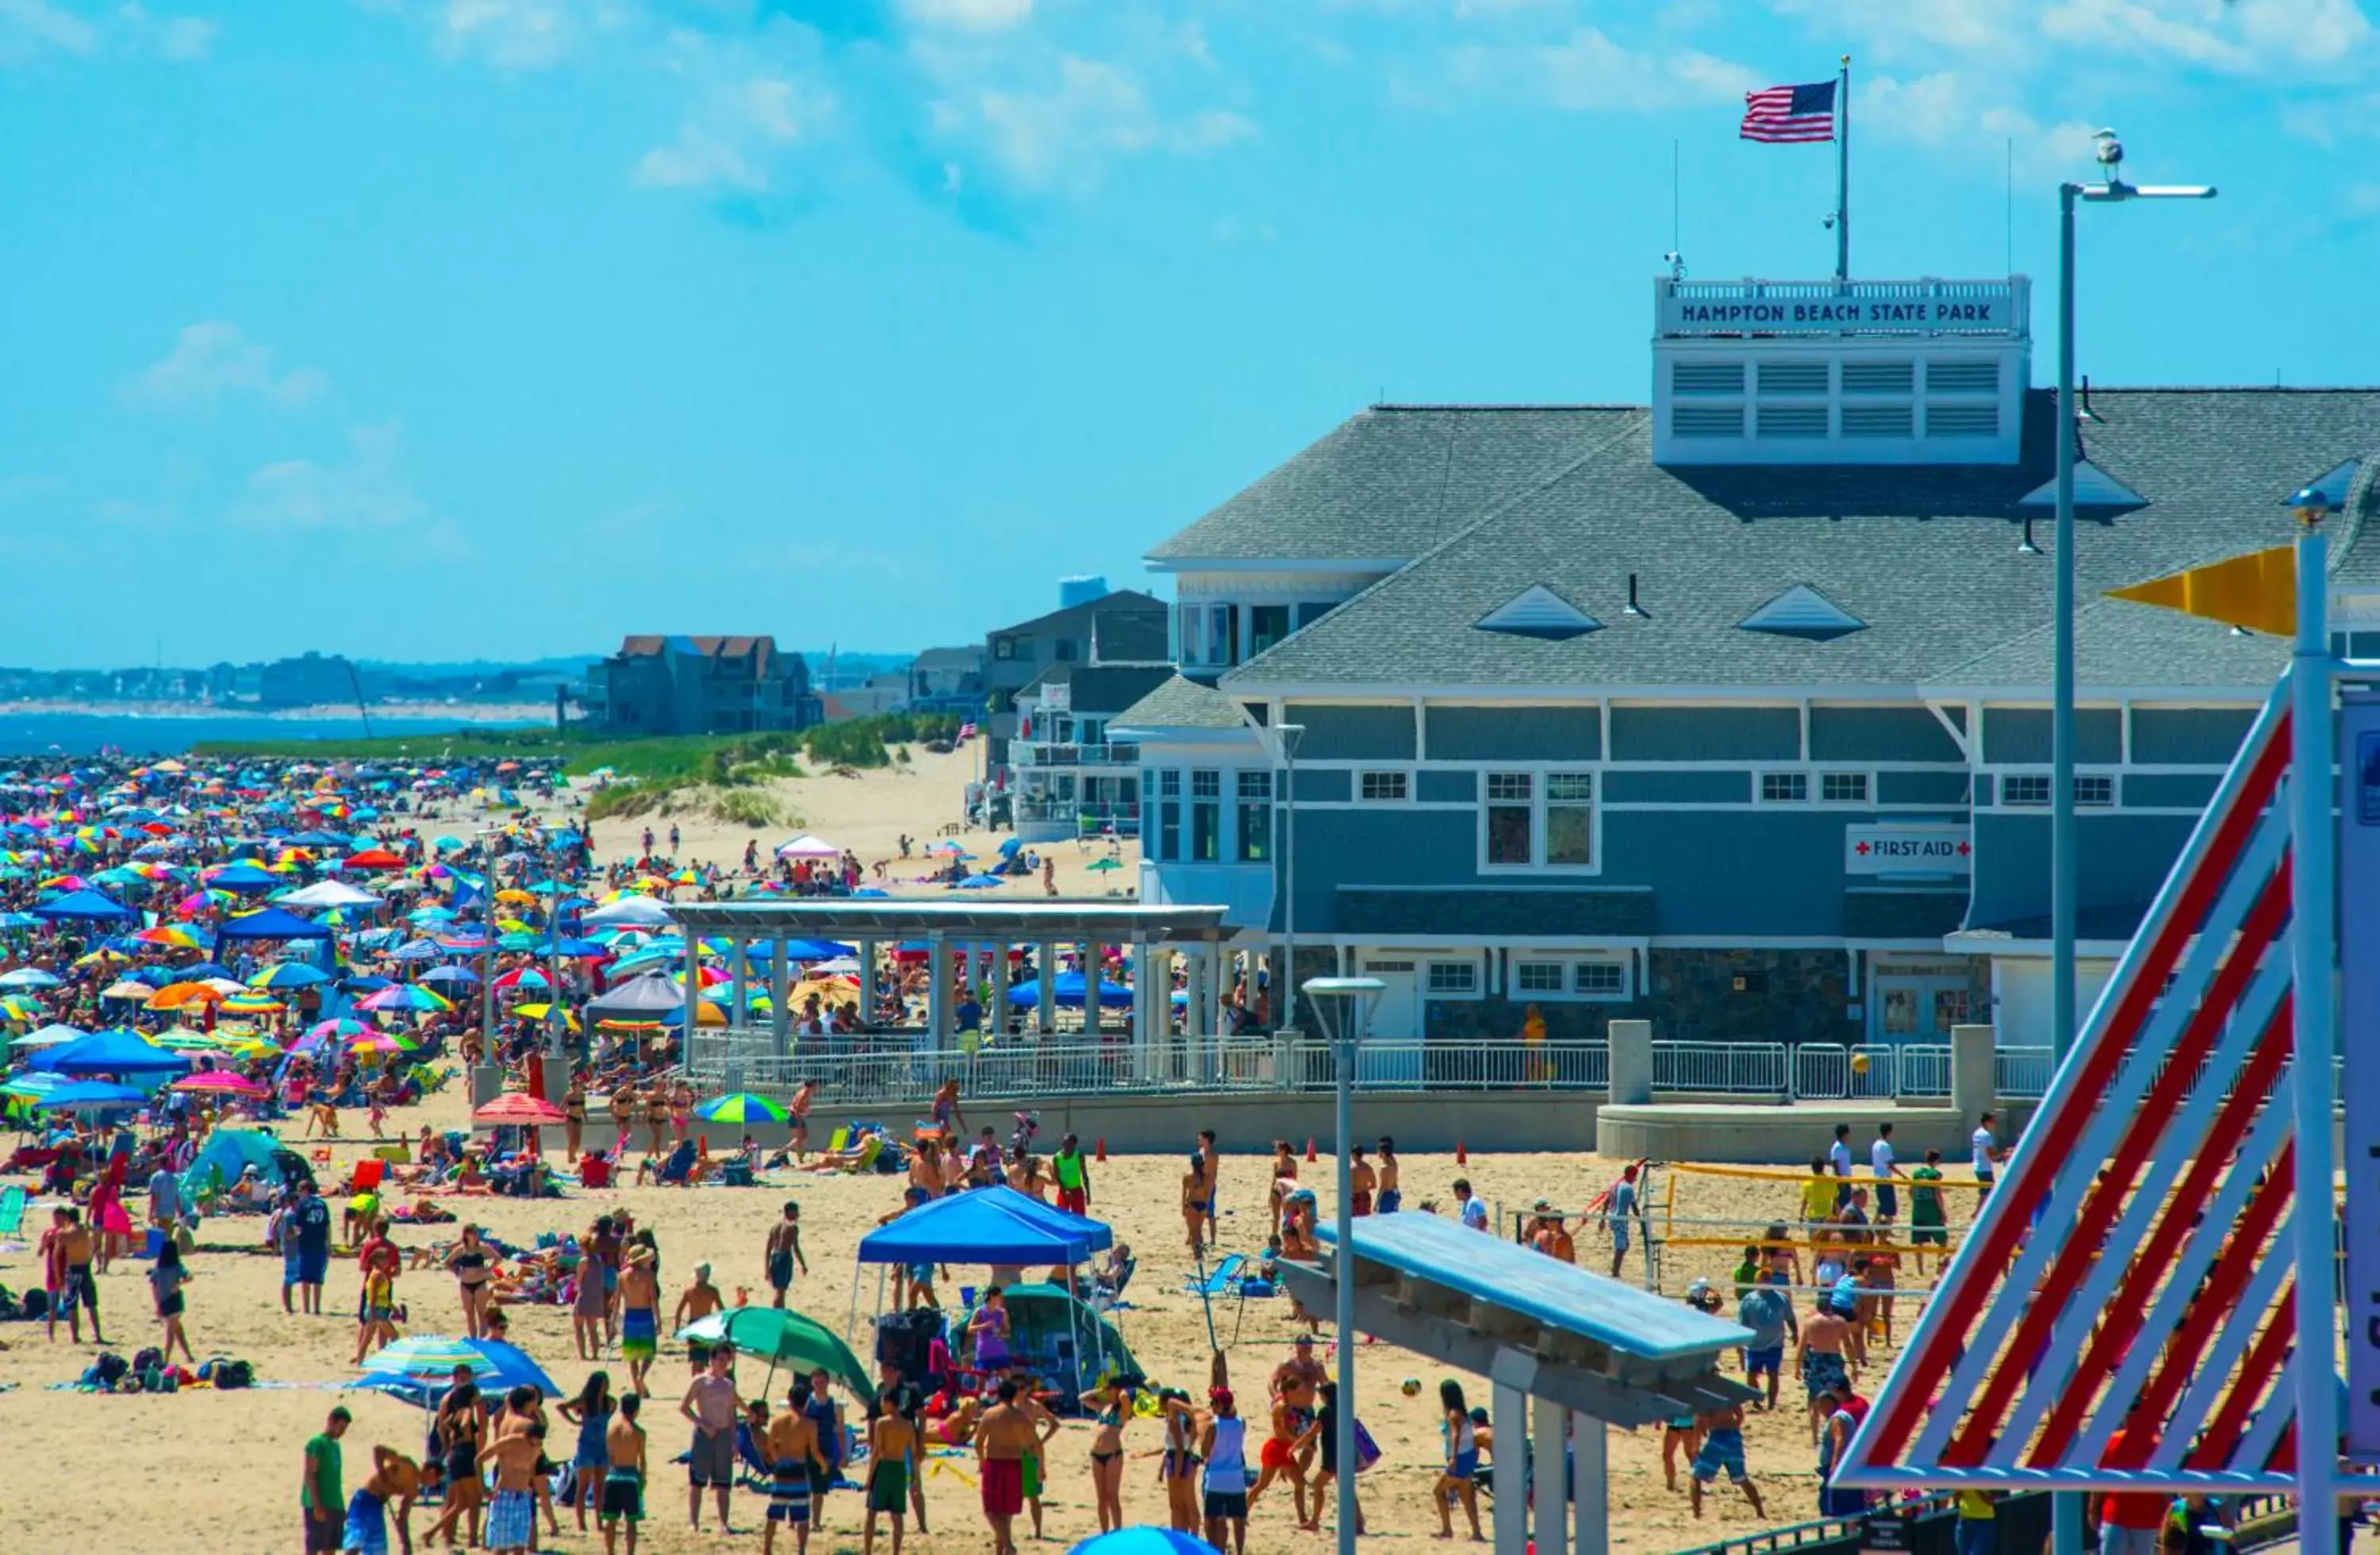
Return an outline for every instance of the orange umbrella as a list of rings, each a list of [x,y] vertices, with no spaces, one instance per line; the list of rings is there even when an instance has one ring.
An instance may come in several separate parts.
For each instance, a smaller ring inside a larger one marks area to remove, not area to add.
[[[201,1005],[221,1003],[227,995],[206,982],[178,982],[161,988],[146,1002],[146,1008],[157,1010],[175,1010]]]

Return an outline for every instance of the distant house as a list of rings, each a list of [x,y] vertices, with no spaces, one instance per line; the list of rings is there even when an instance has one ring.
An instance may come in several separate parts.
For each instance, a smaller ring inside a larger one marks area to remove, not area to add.
[[[1169,606],[1150,596],[1127,589],[1109,594],[990,633],[985,649],[985,699],[990,708],[987,732],[992,740],[990,759],[995,767],[1006,760],[1006,745],[1017,730],[1020,696],[1055,664],[1169,662]]]
[[[310,651],[301,657],[283,659],[261,666],[257,691],[258,701],[267,708],[285,708],[353,703],[359,699],[359,682],[350,662],[342,656],[325,657]]]
[[[1173,665],[1162,660],[1160,643],[1159,656],[1140,662],[1052,663],[1017,701],[1017,731],[1008,744],[1009,773],[1014,793],[1012,813],[1018,836],[1027,841],[1057,840],[1088,834],[1138,835],[1140,817],[1140,753],[1137,745],[1110,741],[1108,723],[1176,676]]]
[[[821,699],[810,690],[808,668],[800,655],[781,652],[772,636],[689,636],[674,634],[626,636],[619,652],[589,666],[586,700],[592,721],[608,733],[633,735],[751,733],[804,730],[823,721]]]
[[[908,707],[918,711],[946,711],[976,716],[983,711],[986,651],[980,645],[929,649],[918,655],[907,672]]]

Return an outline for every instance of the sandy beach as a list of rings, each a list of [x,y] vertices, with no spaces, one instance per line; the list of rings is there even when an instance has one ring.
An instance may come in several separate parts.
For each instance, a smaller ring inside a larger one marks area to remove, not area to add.
[[[119,1397],[51,1391],[88,1366],[95,1347],[44,1342],[39,1324],[0,1326],[0,1438],[18,1446],[0,1501],[0,1550],[53,1542],[64,1506],[97,1528],[93,1468],[120,1465],[122,1493],[104,1503],[106,1537],[123,1547],[152,1550],[261,1551],[297,1548],[299,1447],[336,1402],[355,1411],[346,1453],[350,1485],[360,1481],[373,1442],[418,1451],[422,1414],[377,1393],[332,1391],[349,1375],[358,1282],[351,1263],[335,1256],[321,1318],[284,1317],[278,1305],[279,1262],[256,1246],[261,1219],[212,1220],[201,1229],[188,1324],[198,1352],[250,1359],[263,1386],[248,1392]],[[755,1189],[645,1187],[536,1201],[475,1199],[465,1210],[507,1241],[584,1228],[598,1212],[624,1204],[658,1233],[668,1300],[705,1260],[732,1303],[742,1286],[761,1293],[761,1240],[787,1197],[800,1200],[810,1273],[795,1284],[794,1305],[841,1330],[857,1291],[862,1324],[876,1306],[876,1273],[855,1282],[856,1242],[898,1199],[898,1177],[822,1177],[779,1171]],[[1180,1162],[1173,1158],[1119,1159],[1094,1170],[1092,1209],[1134,1245],[1140,1261],[1123,1332],[1155,1382],[1203,1391],[1208,1368],[1208,1312],[1182,1289],[1191,1266],[1175,1205]],[[1697,1525],[1682,1494],[1663,1488],[1658,1432],[1613,1436],[1610,1501],[1616,1546],[1655,1551],[1814,1515],[1813,1455],[1790,1378],[1784,1411],[1750,1419],[1750,1468],[1770,1501],[1762,1520],[1722,1483]],[[1360,1483],[1378,1549],[1419,1549],[1433,1532],[1427,1497],[1439,1452],[1434,1398],[1441,1370],[1386,1345],[1359,1352],[1358,1413],[1387,1455]],[[1543,1197],[1574,1210],[1617,1178],[1620,1163],[1586,1156],[1476,1156],[1462,1170],[1448,1157],[1405,1160],[1407,1206],[1433,1199],[1451,1213],[1451,1182],[1461,1173],[1507,1216]],[[683,1473],[665,1461],[686,1445],[674,1407],[687,1375],[682,1346],[666,1340],[654,1370],[653,1476],[644,1548],[664,1552],[718,1549],[718,1533],[687,1533]],[[1257,1399],[1296,1330],[1286,1298],[1216,1306],[1211,1316],[1243,1399]],[[1050,1447],[1046,1532],[1057,1549],[1096,1530],[1086,1462],[1090,1427],[1070,1422]],[[919,1548],[973,1553],[990,1549],[965,1458],[939,1458],[926,1480],[933,1532]],[[1258,1251],[1265,1215],[1264,1157],[1232,1153],[1223,1163],[1221,1239],[1224,1251]],[[1791,1184],[1695,1178],[1679,1212],[1747,1220],[1788,1213]],[[568,1393],[591,1367],[574,1359],[567,1312],[552,1306],[512,1307],[514,1334]],[[111,1340],[127,1355],[157,1336],[140,1262],[121,1263],[101,1282]],[[422,1270],[400,1282],[410,1334],[459,1333],[459,1301],[451,1277]],[[1163,1517],[1154,1457],[1160,1428],[1145,1420],[1130,1427],[1124,1508],[1134,1522]],[[1258,1503],[1250,1529],[1250,1549],[1310,1549],[1284,1490]],[[1672,1252],[1663,1283],[1672,1296],[1697,1272],[1724,1284],[1736,1255],[1715,1247]],[[857,1549],[859,1498],[845,1492],[831,1498],[821,1549]],[[452,1089],[391,1124],[460,1124],[465,1106]],[[12,1242],[0,1255],[0,1281],[18,1289],[40,1281],[32,1255]],[[755,1540],[761,1500],[738,1493],[735,1545]],[[1609,1239],[1594,1229],[1579,1235],[1581,1263],[1606,1266]],[[453,1227],[400,1228],[395,1239],[407,1248],[454,1234]],[[1329,1160],[1301,1172],[1331,1214]],[[565,1513],[558,1549],[593,1549]],[[1219,1109],[1226,1148],[1262,1150],[1268,1141],[1233,1139]],[[350,1139],[336,1149],[337,1174],[364,1146]],[[1423,1382],[1422,1398],[1404,1399],[1396,1385],[1409,1376]],[[953,1283],[981,1284],[986,1271],[953,1270]],[[1464,1377],[1467,1395],[1486,1403],[1485,1383]],[[602,1363],[618,1383],[625,1373],[614,1354]]]

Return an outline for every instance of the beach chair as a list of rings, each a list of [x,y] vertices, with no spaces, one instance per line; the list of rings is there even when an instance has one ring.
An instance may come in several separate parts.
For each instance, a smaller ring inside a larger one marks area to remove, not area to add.
[[[23,1185],[12,1184],[0,1191],[0,1235],[15,1235],[21,1230],[27,1205],[27,1194]]]
[[[871,1135],[862,1145],[851,1171],[856,1174],[875,1171],[878,1159],[885,1146],[882,1135]]]
[[[852,1129],[846,1125],[836,1128],[824,1148],[824,1153],[832,1154],[839,1152],[848,1148]]]
[[[1184,1282],[1184,1293],[1192,1295],[1224,1296],[1235,1294],[1247,1261],[1244,1255],[1231,1255],[1222,1259],[1202,1282],[1194,1276]]]

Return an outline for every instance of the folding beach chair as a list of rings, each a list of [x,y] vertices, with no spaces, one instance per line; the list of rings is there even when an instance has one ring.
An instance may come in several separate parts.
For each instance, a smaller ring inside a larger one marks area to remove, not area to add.
[[[1203,1282],[1194,1277],[1185,1280],[1184,1294],[1209,1296],[1224,1296],[1235,1294],[1247,1260],[1245,1255],[1231,1255],[1220,1261],[1207,1276]]]
[[[23,1185],[12,1184],[0,1191],[0,1235],[14,1235],[21,1230],[27,1205],[27,1193]]]

